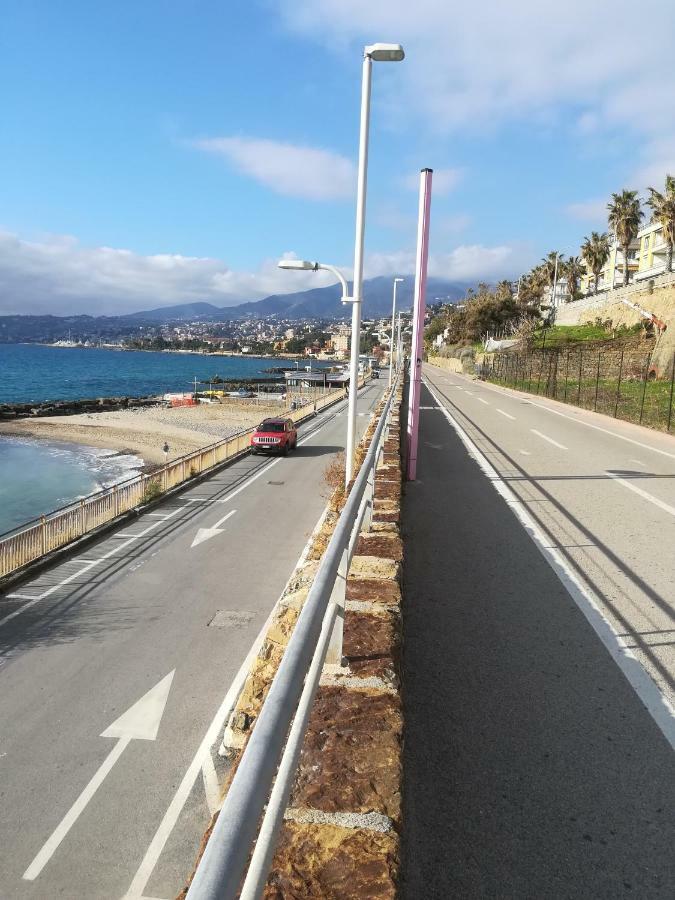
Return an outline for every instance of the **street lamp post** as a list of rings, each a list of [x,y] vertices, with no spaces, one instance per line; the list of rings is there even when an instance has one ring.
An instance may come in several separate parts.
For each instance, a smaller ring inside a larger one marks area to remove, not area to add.
[[[394,343],[395,316],[396,306],[397,284],[403,282],[404,279],[396,276],[393,280],[393,297],[392,310],[391,329],[390,350],[389,379],[388,384],[390,388],[392,383],[393,369]]]
[[[404,56],[403,48],[397,44],[376,43],[365,47],[362,70],[362,81],[356,214],[355,225],[355,241],[350,365],[350,387],[348,407],[348,420],[346,454],[346,484],[352,479],[356,439],[357,395],[360,341],[361,308],[363,288],[363,262],[366,198],[370,106],[372,65],[373,61],[394,62],[403,60]]]

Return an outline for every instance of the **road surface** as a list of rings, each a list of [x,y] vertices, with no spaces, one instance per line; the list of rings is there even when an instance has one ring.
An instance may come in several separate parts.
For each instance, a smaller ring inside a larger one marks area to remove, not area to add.
[[[285,458],[246,457],[123,526],[0,598],[0,898],[130,899],[175,897],[190,873],[202,833],[217,799],[222,763],[217,754],[224,718],[233,699],[230,688],[326,505],[322,474],[331,457],[345,445],[346,403],[340,403],[300,428],[298,451]],[[358,424],[363,431],[383,389],[377,381],[360,392]]]
[[[420,897],[671,898],[675,882],[675,731],[672,707],[675,667],[675,597],[672,548],[675,535],[675,439],[648,430],[424,366],[417,482],[407,485],[405,505],[404,712],[404,898]]]

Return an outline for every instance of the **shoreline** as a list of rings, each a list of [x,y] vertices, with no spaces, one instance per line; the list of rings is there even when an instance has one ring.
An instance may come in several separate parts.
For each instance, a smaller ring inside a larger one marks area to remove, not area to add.
[[[143,471],[149,471],[165,463],[164,442],[169,444],[168,460],[170,461],[227,438],[240,431],[256,425],[266,416],[280,414],[282,407],[280,403],[260,404],[236,401],[231,404],[208,404],[191,407],[166,408],[158,406],[60,416],[49,416],[0,422],[0,436],[28,438],[47,441],[72,443],[140,457],[143,462]]]

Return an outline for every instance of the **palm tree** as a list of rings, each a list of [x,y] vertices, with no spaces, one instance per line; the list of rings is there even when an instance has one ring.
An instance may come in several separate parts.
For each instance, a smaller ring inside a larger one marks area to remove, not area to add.
[[[594,275],[594,293],[597,293],[598,282],[599,276],[610,255],[610,242],[607,233],[600,233],[593,231],[590,237],[585,238],[581,248],[581,255],[588,268]]]
[[[548,285],[552,287],[555,277],[556,270],[560,273],[561,266],[561,262],[564,258],[563,254],[556,251],[550,251],[545,258],[542,259],[541,267],[547,279]]]
[[[581,259],[577,256],[570,256],[567,260],[563,268],[564,274],[567,279],[568,289],[571,299],[574,300],[577,293],[578,284],[579,280],[584,273],[584,270]]]
[[[666,272],[672,272],[673,256],[673,249],[675,241],[675,177],[666,174],[665,193],[661,193],[652,187],[648,188],[650,195],[646,202],[652,211],[651,221],[661,224],[663,237],[667,247],[667,257]]]
[[[608,224],[615,234],[617,242],[622,250],[624,258],[624,275],[623,280],[624,286],[628,285],[628,253],[630,245],[637,235],[643,215],[637,191],[624,190],[619,194],[613,192],[611,201],[608,205]],[[612,288],[614,279],[612,274]]]

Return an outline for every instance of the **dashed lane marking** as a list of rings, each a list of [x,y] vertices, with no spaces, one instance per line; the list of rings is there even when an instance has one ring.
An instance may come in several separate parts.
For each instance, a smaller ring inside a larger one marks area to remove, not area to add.
[[[675,507],[671,506],[658,498],[640,488],[623,478],[622,478],[610,470],[606,470],[606,473],[610,478],[649,502],[658,508],[668,513],[675,517]]]
[[[497,407],[496,411],[503,416],[511,420],[516,420],[516,417],[498,408]]]
[[[444,414],[471,456],[518,519],[605,647],[661,731],[671,747],[675,750],[675,710],[621,636],[617,634],[603,614],[600,601],[596,595],[580,581],[575,571],[557,547],[553,545],[524,504],[504,481],[496,470],[449,411],[444,408]],[[437,403],[441,401],[426,380],[427,387]]]
[[[534,429],[529,429],[532,433],[556,447],[563,450],[567,450],[568,448],[553,439]]]

